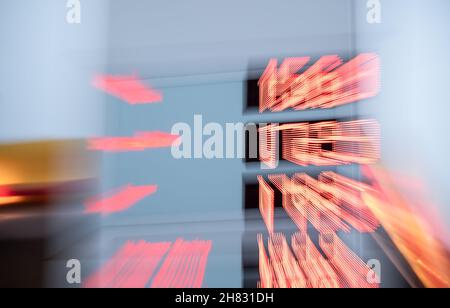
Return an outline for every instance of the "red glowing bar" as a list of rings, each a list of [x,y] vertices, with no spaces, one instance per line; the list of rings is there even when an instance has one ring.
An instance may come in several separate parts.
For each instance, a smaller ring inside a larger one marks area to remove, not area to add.
[[[107,262],[102,268],[87,279],[83,285],[84,288],[145,288],[163,257],[170,248],[171,243],[155,243],[157,244],[142,242],[136,243],[128,242],[114,255],[112,259]]]
[[[261,176],[258,176],[259,188],[259,206],[261,214],[270,234],[274,232],[274,192],[272,188],[266,182]]]
[[[142,151],[148,149],[170,147],[177,144],[181,140],[179,136],[160,132],[140,132],[131,137],[116,137],[98,138],[94,138],[88,141],[88,149],[98,151],[113,152]]]
[[[145,104],[161,102],[163,98],[161,92],[155,90],[147,86],[135,76],[119,76],[97,75],[93,81],[93,86],[107,93],[123,100],[132,105],[139,104]]]
[[[11,197],[12,195],[12,193],[10,189],[8,188],[10,187],[4,186],[0,186],[0,198],[5,197],[5,198],[7,197]]]
[[[341,285],[351,288],[379,288],[379,284],[369,282],[368,278],[373,272],[367,264],[366,264],[340,240],[336,234],[321,234],[319,240],[320,246],[339,276]]]
[[[152,288],[201,288],[202,286],[208,258],[212,245],[212,241],[200,241],[186,242],[180,239],[176,241],[169,253],[159,272],[155,277],[152,284]]]
[[[88,201],[85,206],[86,208],[85,212],[91,214],[100,213],[105,215],[123,211],[133,206],[133,205],[156,192],[158,187],[154,185],[146,186],[136,186],[128,185],[120,190],[120,191],[108,197],[104,198],[100,200],[96,200]]]
[[[309,62],[310,58],[290,58],[285,60],[278,70],[277,67],[277,60],[271,59],[259,82],[260,92],[260,112],[268,111],[277,112],[291,108],[297,110],[320,108],[330,108],[368,98],[376,96],[379,91],[380,62],[377,55],[368,53],[360,55],[345,64],[338,56],[334,55],[323,57],[303,73],[297,73]]]

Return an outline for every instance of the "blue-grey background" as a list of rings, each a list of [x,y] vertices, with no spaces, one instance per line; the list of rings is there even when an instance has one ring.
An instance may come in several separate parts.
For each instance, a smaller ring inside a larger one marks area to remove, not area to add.
[[[0,3],[0,142],[64,138],[84,138],[101,135],[130,135],[137,131],[170,130],[176,122],[193,123],[194,114],[202,114],[205,122],[282,121],[286,119],[310,120],[351,114],[376,117],[382,125],[383,161],[389,168],[425,180],[445,222],[450,224],[449,165],[448,161],[450,121],[449,93],[450,3],[446,0],[404,0],[390,1],[382,0],[382,24],[371,25],[366,22],[366,0],[234,0],[222,1],[200,0],[82,0],[82,21],[80,25],[66,24],[66,0],[13,0]],[[158,184],[159,192],[125,212],[102,219],[95,235],[88,237],[89,244],[80,244],[79,253],[96,264],[107,258],[127,239],[172,240],[179,236],[213,240],[213,250],[204,284],[210,287],[240,287],[242,282],[241,261],[241,240],[243,228],[242,177],[248,170],[241,160],[174,160],[168,148],[134,153],[103,155],[101,192],[105,192],[127,184]],[[378,97],[358,105],[326,111],[316,111],[260,117],[256,114],[244,114],[244,83],[249,69],[262,68],[270,57],[340,55],[347,58],[360,52],[378,52],[382,61],[382,91]],[[155,105],[129,106],[92,88],[90,82],[95,73],[124,74],[138,73],[145,82],[163,91],[164,103]],[[86,253],[95,250],[98,254]]]

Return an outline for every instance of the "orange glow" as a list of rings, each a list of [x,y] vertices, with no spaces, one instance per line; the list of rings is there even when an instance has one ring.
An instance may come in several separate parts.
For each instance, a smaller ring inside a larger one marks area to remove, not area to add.
[[[326,56],[321,58],[303,73],[297,73],[310,61],[310,57],[285,59],[278,70],[277,68],[278,63],[276,59],[271,60],[259,81],[260,93],[260,113],[268,110],[275,112],[291,109],[300,110],[320,108],[330,108],[368,98],[376,96],[379,92],[380,66],[380,61],[377,55],[369,53],[360,55],[345,64],[337,55]]]
[[[429,288],[450,288],[450,252],[438,237],[450,237],[446,229],[441,226],[440,216],[430,215],[434,207],[420,191],[409,192],[411,198],[407,201],[400,191],[411,188],[398,186],[389,173],[381,168],[364,166],[364,174],[371,179],[376,190],[363,191],[362,197],[368,206],[379,220],[397,247],[425,286]]]
[[[319,239],[321,248],[327,257],[330,263],[334,268],[338,274],[341,286],[351,288],[378,288],[380,284],[374,283],[370,283],[368,279],[369,275],[374,273],[369,267],[369,266],[362,261],[354,252],[350,250],[336,234],[331,233],[329,234],[321,234]]]
[[[14,196],[10,197],[0,197],[0,207],[3,206],[11,205],[22,202],[26,200],[28,200],[24,197],[17,196]]]
[[[98,151],[113,152],[142,151],[148,149],[170,147],[177,144],[181,140],[179,136],[160,132],[140,132],[131,137],[118,137],[96,138],[88,140],[88,149]]]
[[[84,288],[145,288],[160,262],[171,246],[171,243],[156,243],[156,244],[144,242],[135,243],[131,242],[127,242],[119,252],[114,255],[102,268],[87,279],[83,285]]]
[[[270,125],[260,129],[260,152],[264,151],[265,155],[261,155],[260,160],[271,169],[276,168],[276,161],[277,145],[275,136],[281,131],[283,143],[282,146],[282,158],[298,165],[305,166],[313,165],[318,166],[326,166],[350,164],[372,164],[377,163],[380,157],[380,131],[379,124],[374,120],[360,120],[356,121],[345,122],[329,121],[312,124],[306,123],[300,123],[280,125]]]
[[[274,232],[274,192],[272,188],[266,182],[261,176],[258,176],[259,188],[259,206],[261,214],[269,232],[272,233]]]
[[[200,241],[186,242],[181,239],[178,239],[168,254],[159,272],[155,277],[152,284],[152,288],[201,288],[202,286],[208,258],[212,245],[212,241]]]
[[[98,75],[93,79],[93,86],[130,104],[144,104],[161,102],[163,98],[161,92],[155,90],[146,85],[135,76],[120,76]]]
[[[90,200],[85,204],[86,209],[85,212],[91,214],[100,213],[105,215],[119,212],[124,211],[133,206],[133,205],[156,192],[158,187],[153,185],[147,186],[138,186],[128,185],[121,189],[117,192],[108,197],[98,200]]]

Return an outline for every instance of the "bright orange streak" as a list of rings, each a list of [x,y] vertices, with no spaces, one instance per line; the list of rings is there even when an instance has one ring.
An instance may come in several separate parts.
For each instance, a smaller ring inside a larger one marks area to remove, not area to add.
[[[363,194],[363,199],[379,220],[397,247],[406,259],[419,278],[426,287],[433,288],[450,288],[450,253],[442,242],[436,237],[437,232],[443,232],[438,219],[427,220],[429,216],[422,214],[420,210],[416,212],[412,209],[415,207],[428,212],[433,209],[433,205],[420,203],[421,201],[411,202],[407,203],[387,171],[377,167],[371,167],[365,166],[364,171],[365,175],[371,179],[378,191],[365,191]],[[415,200],[421,200],[416,197]]]
[[[93,86],[107,93],[123,100],[130,104],[144,104],[161,102],[163,98],[161,92],[155,90],[147,86],[135,76],[120,76],[98,75],[93,79]]]
[[[368,98],[376,96],[379,91],[380,63],[378,56],[370,53],[360,55],[345,64],[337,55],[325,56],[320,59],[302,74],[296,74],[301,69],[309,62],[310,58],[287,58],[277,71],[277,59],[271,59],[259,82],[260,92],[260,113],[268,110],[275,112],[281,111],[291,108],[297,110],[320,108],[330,108]]]
[[[97,272],[90,276],[83,285],[84,288],[145,288],[160,262],[171,246],[171,243],[157,243],[155,244],[143,242],[135,243],[131,242],[127,242],[120,251]]]
[[[9,197],[11,196],[11,192],[9,188],[6,186],[0,186],[0,198],[5,197]]]
[[[85,206],[86,208],[85,212],[90,214],[99,213],[106,215],[123,211],[133,206],[133,205],[156,192],[158,187],[154,185],[146,186],[136,186],[128,185],[123,188],[116,193],[108,197],[98,200],[92,200],[87,202]]]
[[[368,276],[374,272],[353,252],[343,243],[336,234],[331,233],[329,234],[321,234],[319,239],[321,248],[336,271],[340,279],[340,285],[351,288],[379,288],[379,284],[375,283],[369,283]]]
[[[258,176],[259,188],[259,206],[261,214],[269,232],[271,235],[274,231],[274,192],[272,188],[266,182],[261,176]]]
[[[158,274],[155,277],[152,284],[152,288],[201,288],[202,286],[208,258],[212,245],[212,241],[200,241],[186,242],[181,239],[178,239],[170,251]]]
[[[97,151],[114,152],[137,151],[142,151],[148,149],[170,147],[177,144],[181,140],[179,136],[160,132],[140,132],[131,137],[118,137],[96,138],[88,140],[88,149]]]

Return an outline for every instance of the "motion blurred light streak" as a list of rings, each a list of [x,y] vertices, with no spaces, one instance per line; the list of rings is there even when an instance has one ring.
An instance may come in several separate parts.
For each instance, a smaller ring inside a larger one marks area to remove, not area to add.
[[[260,104],[259,109],[261,113],[267,110],[277,112],[289,109],[300,110],[320,108],[331,108],[375,96],[379,93],[380,73],[380,61],[377,55],[372,53],[359,55],[345,64],[337,55],[325,56],[320,59],[303,73],[298,73],[311,59],[307,57],[301,58],[286,58],[278,70],[278,63],[277,59],[271,59],[259,81],[260,93]]]
[[[0,206],[7,205],[9,205],[20,201],[24,199],[20,197],[14,195],[9,187],[5,186],[0,186]]]
[[[283,234],[275,234],[269,238],[269,245],[268,243],[269,253],[270,257],[275,268],[275,272],[277,275],[279,286],[285,288],[306,288],[306,279],[303,273],[300,268],[298,263],[289,247],[289,246]]]
[[[269,237],[268,242],[269,257],[267,254],[262,235],[258,235],[259,261],[259,267],[261,280],[258,285],[260,288],[337,288],[345,286],[339,282],[344,279],[339,276],[328,260],[323,257],[312,242],[307,234],[302,231],[293,235],[291,241],[291,248],[289,245],[284,234],[275,234]]]
[[[169,242],[155,243],[150,243],[142,241],[136,243],[129,241],[97,272],[90,276],[83,285],[84,288],[143,288],[147,287],[153,278],[152,287],[157,288],[201,288],[206,268],[208,258],[212,245],[212,241],[197,241],[187,242],[182,239],[178,239],[173,245]],[[158,266],[162,263],[160,270],[156,273]]]
[[[352,288],[379,288],[379,284],[370,282],[368,278],[373,272],[355,253],[348,248],[345,244],[336,234],[331,233],[329,234],[321,234],[319,238],[320,246],[327,257],[330,263],[334,268],[338,274],[341,286]]]
[[[90,200],[86,202],[85,209],[85,213],[93,214],[100,213],[105,215],[120,212],[126,210],[131,207],[138,202],[149,196],[153,194],[157,191],[158,187],[154,185],[144,186],[137,186],[129,185],[122,188],[116,193],[108,197],[98,200]]]
[[[138,132],[132,137],[117,137],[95,138],[88,140],[88,149],[96,151],[113,152],[142,151],[148,149],[171,147],[178,144],[181,140],[179,136],[161,132]]]
[[[259,156],[261,161],[267,166],[272,169],[277,168],[278,159],[277,155],[279,154],[277,150],[278,146],[278,133],[277,124],[272,124],[259,128],[259,151],[260,155]]]
[[[308,220],[320,233],[328,233],[340,231],[349,232],[351,226],[360,232],[367,233],[374,232],[379,226],[379,221],[362,199],[362,193],[368,191],[373,191],[373,188],[367,185],[332,172],[325,172],[319,175],[319,181],[305,174],[295,174],[291,179],[285,175],[269,175],[269,179],[282,194],[282,199],[283,207],[302,233],[306,232]],[[266,208],[274,208],[274,204],[268,205],[267,202],[274,202],[267,198],[263,201],[262,197],[266,194],[264,186],[260,186],[260,202],[265,205],[261,210],[263,217],[267,217]]]
[[[88,278],[83,285],[84,288],[144,288],[154,273],[158,265],[171,246],[169,242],[153,244],[141,241],[137,243],[132,242],[128,242],[97,272]]]
[[[283,193],[283,207],[298,227],[300,231],[306,232],[307,228],[307,220],[320,232],[334,232],[338,230],[350,231],[349,227],[341,220],[342,216],[339,207],[321,196],[319,193],[315,192],[305,184],[301,182],[303,175],[298,174],[291,179],[284,175],[270,175],[269,178],[274,184]]]
[[[197,241],[187,242],[181,239],[177,240],[168,254],[159,272],[155,277],[151,286],[153,288],[201,288],[202,286],[208,258],[212,245],[212,241]]]
[[[292,236],[291,243],[293,251],[296,256],[300,266],[304,272],[307,278],[309,288],[339,288],[340,286],[338,276],[332,267],[318,250],[306,232],[298,232]]]
[[[259,188],[259,206],[261,214],[269,232],[272,233],[274,232],[274,202],[275,198],[274,195],[274,191],[264,179],[260,176],[258,176]]]
[[[400,193],[406,187],[398,187],[389,172],[379,167],[364,166],[364,175],[369,178],[376,190],[363,192],[363,199],[379,220],[397,247],[424,285],[429,288],[450,288],[450,254],[448,249],[438,236],[448,236],[447,231],[440,227],[440,219],[422,213],[426,211],[433,211],[433,206],[430,202],[416,196],[411,199],[420,201],[406,201],[405,196]]]
[[[345,221],[351,225],[358,231],[362,233],[367,233],[374,232],[381,224],[372,211],[366,204],[361,196],[365,192],[375,191],[374,189],[368,185],[340,175],[333,172],[322,172],[319,177],[319,181],[315,181],[315,190],[317,191],[321,190],[323,195],[340,207],[342,216]]]
[[[286,160],[301,166],[307,166],[311,165],[320,166],[328,166],[352,164],[374,164],[378,162],[380,158],[380,128],[378,123],[374,120],[359,120],[347,122],[328,121],[311,124],[309,123],[298,123],[279,125],[272,124],[259,129],[260,141],[260,152],[264,151],[264,156],[260,154],[260,160],[269,168],[273,169],[277,166],[276,161],[278,150],[277,135],[280,131],[282,135],[282,158]]]
[[[10,197],[12,194],[10,188],[6,186],[0,186],[0,198],[6,197]]]
[[[161,92],[157,91],[146,85],[136,76],[122,76],[100,75],[94,76],[93,86],[132,105],[141,104],[157,103],[162,101],[163,97]]]
[[[278,286],[276,280],[274,271],[268,256],[264,247],[264,242],[262,234],[259,234],[258,237],[259,262],[259,267],[260,277],[261,281],[257,284],[261,288],[277,288]]]

